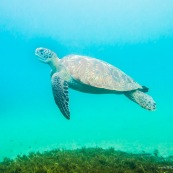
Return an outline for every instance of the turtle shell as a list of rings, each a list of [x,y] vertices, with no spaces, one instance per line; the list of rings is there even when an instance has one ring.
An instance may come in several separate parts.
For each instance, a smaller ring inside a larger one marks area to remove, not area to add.
[[[74,55],[70,55],[61,59],[61,63],[66,69],[74,79],[80,82],[94,87],[108,89],[108,90],[123,91],[129,91],[138,89],[142,89],[142,86],[140,85],[122,71],[112,65],[98,59],[93,58],[86,56]]]

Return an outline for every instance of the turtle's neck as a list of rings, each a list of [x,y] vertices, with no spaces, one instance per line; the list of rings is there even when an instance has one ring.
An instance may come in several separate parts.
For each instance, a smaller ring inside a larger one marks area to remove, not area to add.
[[[50,66],[53,72],[58,71],[59,63],[60,59],[56,56],[54,56],[51,58],[51,62],[50,60],[48,64],[50,65]]]

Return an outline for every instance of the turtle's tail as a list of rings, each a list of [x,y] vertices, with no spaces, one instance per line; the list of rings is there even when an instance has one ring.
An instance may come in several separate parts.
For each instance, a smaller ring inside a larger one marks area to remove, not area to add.
[[[156,104],[152,97],[148,95],[141,91],[137,90],[133,91],[130,91],[125,93],[126,96],[131,100],[138,104],[142,107],[148,110],[152,111],[156,109]]]

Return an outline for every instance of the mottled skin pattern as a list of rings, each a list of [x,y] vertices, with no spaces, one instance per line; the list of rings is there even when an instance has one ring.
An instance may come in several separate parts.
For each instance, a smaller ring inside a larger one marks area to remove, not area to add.
[[[71,55],[67,56],[62,59],[58,58],[55,53],[48,49],[44,48],[36,48],[35,54],[38,56],[40,61],[49,64],[52,69],[51,74],[51,79],[52,89],[55,101],[60,110],[64,116],[68,119],[70,119],[69,102],[68,91],[68,87],[82,92],[99,94],[108,93],[124,94],[126,96],[131,100],[138,104],[142,107],[148,110],[152,110],[156,109],[156,104],[152,97],[143,92],[147,92],[146,87],[143,87],[136,82],[134,80],[119,69],[103,61],[93,58],[85,56],[75,55]]]
[[[149,96],[149,95],[138,90],[134,90],[136,91],[125,92],[124,94],[131,100],[138,104],[143,108],[148,110],[152,110],[151,111],[155,109],[156,109],[156,104],[151,96]]]
[[[68,105],[69,100],[68,95],[68,85],[67,81],[61,80],[60,81],[60,77],[54,73],[52,76],[51,80],[52,84],[52,89],[55,100],[55,101],[63,115],[68,119],[70,118],[69,103]],[[60,98],[61,100],[61,101],[59,100]]]

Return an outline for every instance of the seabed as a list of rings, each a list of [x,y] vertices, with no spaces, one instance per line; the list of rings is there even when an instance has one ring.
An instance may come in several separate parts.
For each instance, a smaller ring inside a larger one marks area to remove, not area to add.
[[[144,152],[140,154],[136,154],[119,151],[114,150],[114,148],[105,149],[99,148],[80,148],[82,149],[68,150],[59,149],[43,152],[31,153],[27,155],[18,156],[13,160],[8,158],[4,158],[4,159],[0,164],[0,173],[173,173],[173,155],[166,158],[159,156],[159,153],[156,149],[153,154],[149,154]]]

